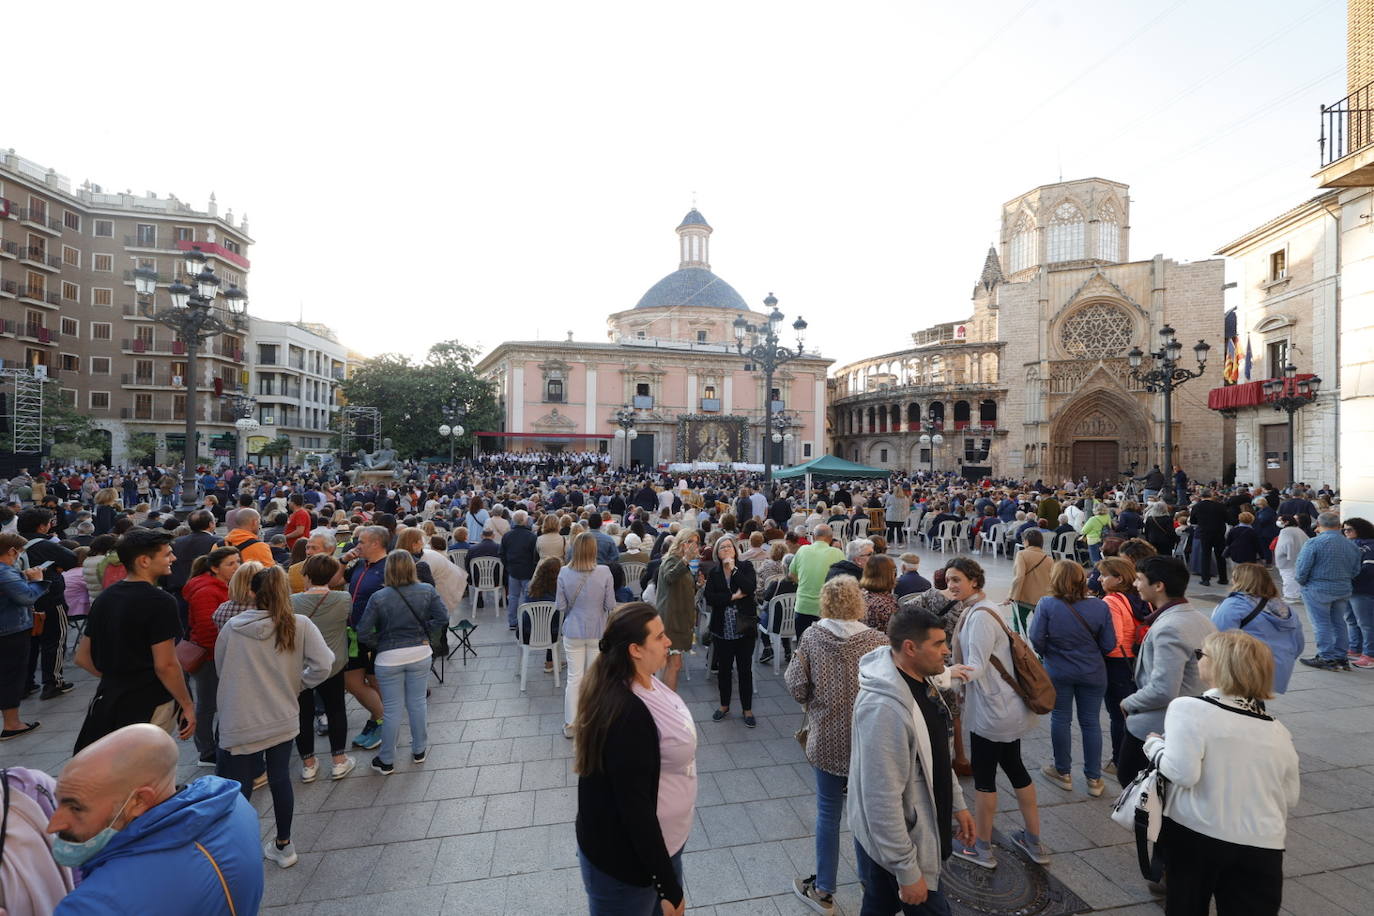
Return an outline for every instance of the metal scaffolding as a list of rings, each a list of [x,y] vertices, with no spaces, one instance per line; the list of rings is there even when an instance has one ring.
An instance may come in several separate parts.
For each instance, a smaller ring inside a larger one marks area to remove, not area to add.
[[[43,394],[44,380],[30,369],[8,369],[0,369],[0,375],[12,377],[15,383],[15,395],[12,402],[11,425],[13,436],[12,450],[16,453],[41,453],[44,444],[43,429]]]
[[[349,405],[342,408],[340,422],[340,455],[351,455],[359,448],[369,452],[376,452],[380,447],[380,409],[373,407],[357,406]]]

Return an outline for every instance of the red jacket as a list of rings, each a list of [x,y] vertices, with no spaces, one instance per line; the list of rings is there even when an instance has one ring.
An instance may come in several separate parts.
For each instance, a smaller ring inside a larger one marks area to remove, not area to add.
[[[228,597],[227,585],[210,571],[191,578],[182,589],[182,597],[187,601],[190,632],[190,641],[208,650],[212,657],[219,630],[212,620],[212,614]]]

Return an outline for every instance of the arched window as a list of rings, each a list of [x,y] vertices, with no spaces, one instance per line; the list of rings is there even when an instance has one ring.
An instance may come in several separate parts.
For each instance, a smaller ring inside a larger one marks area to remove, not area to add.
[[[1120,252],[1121,230],[1119,217],[1113,204],[1108,202],[1101,208],[1098,227],[1098,259],[1116,262],[1120,260]]]
[[[1018,221],[1011,237],[1009,248],[1009,264],[1010,272],[1014,273],[1032,266],[1036,260],[1034,240],[1034,230],[1024,213]]]
[[[920,408],[918,403],[912,403],[908,405],[907,414],[907,420],[908,428],[912,430],[916,429],[920,422]]]
[[[1054,263],[1078,260],[1084,258],[1085,221],[1082,212],[1072,203],[1065,201],[1055,209],[1049,228],[1047,251],[1047,262]]]

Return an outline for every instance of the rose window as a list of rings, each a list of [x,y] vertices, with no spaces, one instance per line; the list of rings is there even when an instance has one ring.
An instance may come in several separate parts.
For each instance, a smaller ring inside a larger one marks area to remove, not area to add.
[[[1131,346],[1133,327],[1130,317],[1121,309],[1108,303],[1097,303],[1078,310],[1065,321],[1061,330],[1061,341],[1065,350],[1074,356],[1085,357],[1106,357],[1117,356]]]

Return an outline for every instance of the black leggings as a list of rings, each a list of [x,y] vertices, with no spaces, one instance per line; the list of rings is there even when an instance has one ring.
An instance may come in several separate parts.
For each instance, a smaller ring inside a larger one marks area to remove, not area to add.
[[[225,778],[239,781],[244,798],[251,801],[254,773],[265,755],[266,768],[276,821],[276,838],[280,841],[290,840],[291,836],[294,802],[294,794],[290,772],[292,742],[288,740],[262,751],[244,755],[234,755],[224,748],[218,750],[217,774]]]
[[[718,680],[720,695],[720,706],[726,708],[730,706],[732,691],[732,664],[739,669],[739,688],[741,707],[745,710],[752,710],[753,679],[752,674],[752,658],[758,635],[752,631],[749,635],[735,639],[726,639],[713,635],[714,658],[718,666]]]
[[[23,698],[32,640],[31,632],[26,629],[0,638],[0,709],[18,708]]]
[[[1167,874],[1166,909],[1168,916],[1207,916],[1211,900],[1215,898],[1217,916],[1276,916],[1280,910],[1283,885],[1282,850],[1248,846],[1221,840],[1197,832],[1164,817],[1158,844]]]
[[[345,705],[344,672],[340,671],[314,688],[303,691],[299,694],[299,733],[296,739],[296,746],[302,760],[315,756],[315,732],[313,720],[316,713],[316,696],[322,701],[327,722],[330,747],[332,754],[343,754],[347,747],[348,726]]]
[[[1031,778],[1020,757],[1020,740],[1008,742],[997,742],[984,738],[976,733],[970,731],[970,755],[974,778],[975,790],[979,792],[996,793],[996,772],[999,765],[1008,777],[1014,790],[1031,784]]]

